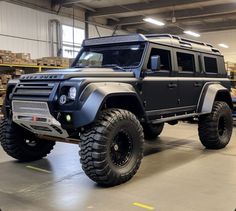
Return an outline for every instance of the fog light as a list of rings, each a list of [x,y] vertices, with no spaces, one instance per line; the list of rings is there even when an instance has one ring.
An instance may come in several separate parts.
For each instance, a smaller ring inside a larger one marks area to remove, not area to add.
[[[71,115],[67,114],[66,117],[66,121],[69,122],[70,122],[72,118],[71,119]]]

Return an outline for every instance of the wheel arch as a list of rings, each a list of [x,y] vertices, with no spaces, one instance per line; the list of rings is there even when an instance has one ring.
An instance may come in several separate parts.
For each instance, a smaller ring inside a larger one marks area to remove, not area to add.
[[[231,109],[233,109],[233,105],[229,90],[225,87],[219,83],[209,83],[208,85],[207,83],[203,89],[202,94],[201,94],[197,109],[197,112],[201,114],[211,113],[213,108],[213,106],[215,101],[223,101],[227,103]]]
[[[79,118],[75,118],[75,127],[79,127],[87,125],[95,121],[98,117],[99,113],[102,109],[109,108],[116,108],[125,109],[135,114],[139,118],[145,117],[145,111],[142,102],[133,86],[131,84],[123,83],[116,83],[111,82],[107,83],[100,82],[102,83],[92,83],[88,85],[80,96],[80,100],[83,104],[80,110],[76,112],[76,116]]]
[[[138,94],[129,93],[125,93],[127,94],[111,94],[107,96],[106,97],[104,100],[101,108],[115,108],[124,109],[129,111],[136,115],[139,119],[143,118],[145,116],[145,112],[140,100],[139,99],[137,95]]]

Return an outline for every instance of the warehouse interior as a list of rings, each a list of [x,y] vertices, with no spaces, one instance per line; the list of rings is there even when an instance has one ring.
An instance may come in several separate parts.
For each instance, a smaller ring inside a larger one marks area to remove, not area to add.
[[[215,210],[235,210],[236,180],[236,125],[236,1],[230,0],[124,0],[0,0],[0,121],[4,118],[3,109],[8,82],[18,78],[25,74],[41,73],[53,70],[62,71],[69,68],[82,48],[84,39],[135,34],[171,34],[190,40],[195,40],[199,43],[209,43],[221,52],[224,57],[226,73],[231,86],[231,96],[234,103],[232,108],[234,124],[230,143],[227,147],[219,150],[210,150],[201,145],[199,138],[197,121],[179,121],[178,125],[165,124],[162,134],[154,140],[145,140],[143,161],[136,175],[129,182],[113,187],[101,187],[88,178],[81,167],[78,144],[57,143],[52,153],[43,159],[31,162],[20,162],[6,154],[0,146],[0,211],[48,211],[76,211],[93,210],[97,211],[144,210],[186,210],[190,211]],[[2,132],[0,138],[3,138]]]

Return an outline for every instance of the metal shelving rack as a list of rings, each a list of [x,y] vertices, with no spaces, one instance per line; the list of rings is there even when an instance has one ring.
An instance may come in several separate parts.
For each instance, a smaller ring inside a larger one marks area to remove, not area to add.
[[[9,72],[14,71],[16,69],[21,69],[25,70],[26,74],[28,73],[26,72],[42,72],[43,70],[56,69],[64,69],[69,67],[67,66],[41,66],[35,65],[19,64],[0,64],[0,75],[2,71],[5,72]],[[4,89],[0,89],[0,94],[7,90]],[[2,105],[0,105],[0,119],[1,117],[1,109]],[[8,73],[10,74],[12,73]]]
[[[0,67],[6,67],[15,68],[13,67],[18,68],[29,68],[38,69],[38,72],[40,72],[44,69],[62,69],[67,68],[69,67],[57,66],[42,66],[34,65],[14,64],[0,64]]]

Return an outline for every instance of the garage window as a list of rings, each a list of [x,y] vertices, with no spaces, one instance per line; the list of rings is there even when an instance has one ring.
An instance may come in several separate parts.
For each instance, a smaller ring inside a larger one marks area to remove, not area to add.
[[[183,53],[177,52],[178,69],[178,71],[191,72],[195,72],[195,64],[194,55],[192,54]]]
[[[204,57],[205,69],[206,72],[211,73],[218,73],[217,61],[216,58],[208,57]]]
[[[151,57],[154,56],[158,56],[156,55],[160,56],[161,64],[161,70],[172,70],[171,59],[171,55],[170,51],[162,49],[158,49],[154,48],[151,51],[150,58],[148,64],[148,69],[151,69]]]
[[[74,28],[70,26],[64,25],[62,25],[62,45],[63,57],[71,58],[75,58],[78,53],[79,52],[83,41],[85,37],[84,33],[85,33],[83,29],[78,28]]]

